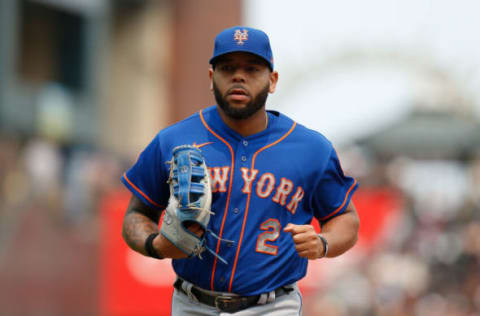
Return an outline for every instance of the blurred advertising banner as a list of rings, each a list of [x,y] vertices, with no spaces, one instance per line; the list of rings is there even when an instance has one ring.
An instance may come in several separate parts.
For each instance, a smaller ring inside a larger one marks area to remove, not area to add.
[[[360,247],[364,251],[368,252],[373,250],[380,245],[385,239],[395,228],[399,223],[404,205],[403,195],[397,191],[387,188],[360,188],[355,194],[353,199],[360,218],[360,223],[359,240],[356,247]]]
[[[123,217],[131,194],[126,189],[106,196],[101,204],[101,211],[100,298],[100,316],[153,316],[170,315],[171,298],[175,276],[170,260],[158,260],[143,256],[129,249],[123,240],[121,233]],[[354,194],[354,202],[359,213],[361,221],[360,235],[359,240],[355,248],[344,255],[333,259],[310,261],[307,276],[298,283],[305,297],[325,286],[344,270],[351,268],[357,258],[365,255],[381,243],[384,237],[396,222],[401,209],[401,198],[393,191],[386,189],[360,189]],[[318,222],[314,220],[313,224],[319,232]]]
[[[398,192],[389,188],[379,187],[369,188],[360,187],[355,193],[352,199],[354,203],[360,218],[360,223],[359,238],[355,247],[339,257],[310,261],[308,267],[306,276],[298,283],[306,302],[309,295],[312,294],[313,299],[333,282],[347,272],[356,267],[364,258],[369,256],[374,251],[380,247],[390,234],[394,231],[401,219],[403,204],[403,198]],[[319,233],[321,231],[317,220],[313,220],[312,224]]]
[[[175,277],[170,260],[158,260],[144,256],[135,252],[128,247],[122,238],[121,234],[123,217],[131,195],[126,189],[113,194],[106,196],[101,204],[101,231],[100,236],[101,240],[100,269],[100,316],[107,316],[153,316],[170,315],[170,305]]]

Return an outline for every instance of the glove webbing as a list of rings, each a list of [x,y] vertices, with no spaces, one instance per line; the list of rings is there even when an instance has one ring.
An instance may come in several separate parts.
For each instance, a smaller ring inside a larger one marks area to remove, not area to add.
[[[202,257],[200,253],[205,249],[206,250],[216,257],[217,257],[217,259],[226,264],[228,264],[228,261],[224,259],[217,253],[208,247],[205,243],[205,238],[202,242],[202,244],[199,248],[194,251],[194,254],[198,256],[201,260],[202,258]],[[209,229],[207,229],[205,233],[209,233],[210,235],[216,239],[221,241],[225,241],[230,243],[234,243],[234,241],[226,239],[221,238],[214,233],[214,232]]]

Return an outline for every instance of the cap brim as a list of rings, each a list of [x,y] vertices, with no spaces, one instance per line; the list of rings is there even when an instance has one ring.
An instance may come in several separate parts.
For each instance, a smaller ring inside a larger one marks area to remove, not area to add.
[[[218,60],[218,59],[228,54],[232,53],[241,52],[250,54],[256,56],[260,58],[264,61],[271,71],[273,71],[273,65],[267,60],[266,60],[264,56],[257,54],[247,50],[233,50],[231,51],[225,52],[215,56],[210,59],[209,62],[213,67]]]

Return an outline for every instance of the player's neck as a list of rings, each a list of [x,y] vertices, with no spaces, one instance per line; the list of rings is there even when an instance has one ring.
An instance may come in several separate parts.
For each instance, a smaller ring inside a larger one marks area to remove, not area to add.
[[[262,131],[267,128],[268,122],[268,116],[264,107],[247,119],[239,120],[233,119],[229,117],[220,109],[218,111],[220,116],[227,126],[228,126],[233,130],[244,137],[258,133]]]

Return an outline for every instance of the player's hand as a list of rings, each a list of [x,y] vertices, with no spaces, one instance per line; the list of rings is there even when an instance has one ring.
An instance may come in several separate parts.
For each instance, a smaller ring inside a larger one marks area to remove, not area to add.
[[[154,247],[158,254],[165,258],[179,259],[188,257],[189,256],[179,249],[177,247],[161,234],[160,234],[154,239],[153,243]],[[204,234],[204,230],[201,226],[196,223],[190,223],[187,228],[196,235],[200,237]]]
[[[189,222],[187,223],[186,224],[186,228],[190,231],[197,235],[198,237],[202,237],[205,231],[204,230],[198,223],[193,222]]]
[[[297,225],[290,223],[284,228],[284,232],[290,233],[294,241],[296,250],[300,257],[311,259],[315,259],[320,258],[324,251],[323,244],[317,234],[313,226],[311,225]]]

